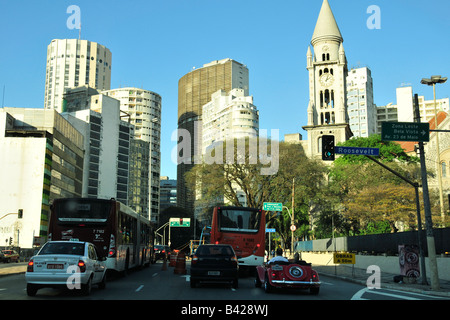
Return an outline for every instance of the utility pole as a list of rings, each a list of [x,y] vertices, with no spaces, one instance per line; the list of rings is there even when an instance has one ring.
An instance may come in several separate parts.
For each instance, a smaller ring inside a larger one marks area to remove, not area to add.
[[[418,141],[419,147],[421,170],[423,197],[425,215],[425,219],[426,233],[428,254],[430,271],[431,284],[432,290],[439,291],[440,289],[438,272],[434,237],[430,203],[429,196],[427,176],[426,165],[425,160],[424,145],[422,141]],[[420,118],[419,109],[418,96],[419,95],[415,94],[414,99],[414,105],[416,117],[416,121],[420,124]]]

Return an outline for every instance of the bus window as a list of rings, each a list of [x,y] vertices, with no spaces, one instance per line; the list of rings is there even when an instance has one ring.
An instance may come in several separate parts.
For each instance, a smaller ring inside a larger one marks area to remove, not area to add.
[[[222,231],[245,232],[256,233],[259,231],[260,213],[259,211],[253,211],[233,209],[223,209],[219,211],[219,230]]]

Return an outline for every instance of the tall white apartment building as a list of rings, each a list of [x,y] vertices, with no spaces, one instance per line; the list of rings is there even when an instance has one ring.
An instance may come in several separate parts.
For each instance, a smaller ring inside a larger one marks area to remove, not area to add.
[[[377,128],[376,125],[376,107],[374,103],[373,92],[373,82],[370,68],[365,67],[349,70],[347,78],[347,109],[350,127],[352,132],[355,137],[367,137],[376,133]]]
[[[85,86],[66,90],[64,97],[64,103],[67,110],[61,114],[85,137],[84,150],[85,148],[84,164],[83,189],[82,196],[94,198],[115,198],[119,201],[128,205],[128,193],[130,162],[130,151],[134,130],[133,126],[129,123],[120,119],[120,107],[119,101],[103,94],[100,94],[93,89]]]
[[[223,90],[219,90],[211,95],[211,101],[204,105],[202,109],[202,153],[204,159],[209,156],[218,143],[222,144],[229,140],[245,138],[257,138],[259,135],[259,112],[253,102],[253,97],[245,95],[245,89],[237,88],[227,92]],[[247,205],[247,200],[244,192],[240,189],[238,185],[233,185],[240,202],[245,208]],[[227,202],[223,198],[217,199],[218,203]],[[224,147],[223,152],[226,152]]]
[[[253,97],[245,95],[244,89],[235,88],[228,93],[223,90],[219,90],[212,94],[211,101],[203,106],[202,111],[202,152],[204,155],[208,148],[216,142],[224,142],[228,139],[241,138],[248,137],[253,138],[259,136],[259,112],[253,102]]]
[[[403,87],[396,88],[396,104],[390,103],[385,106],[376,106],[377,114],[377,133],[381,135],[381,123],[387,121],[410,122],[414,122],[414,107],[413,102],[414,96],[412,86],[407,86]],[[434,99],[426,100],[424,96],[418,96],[420,116],[421,118],[421,122],[428,122],[435,116]],[[436,106],[437,112],[442,111],[449,113],[450,107],[449,102],[449,98],[442,98],[440,99],[436,99]]]
[[[148,178],[146,182],[142,182],[139,186],[132,187],[133,192],[139,195],[139,201],[145,198],[148,198],[146,206],[150,210],[149,214],[152,220],[156,222],[158,219],[160,211],[160,171],[161,155],[160,151],[161,131],[161,104],[162,100],[160,95],[152,91],[131,87],[120,88],[104,91],[102,93],[113,98],[118,100],[120,103],[121,116],[123,120],[128,121],[135,127],[134,135],[134,139],[146,142],[148,143],[147,157],[149,161],[149,167],[140,169],[145,173],[140,176]],[[147,190],[144,188],[147,184]],[[143,154],[146,151],[142,150]]]
[[[109,49],[102,45],[91,41],[75,39],[55,39],[48,45],[47,52],[46,75],[45,85],[44,108],[49,109],[54,109],[59,112],[63,112],[62,100],[65,89],[86,85],[99,90],[109,90],[111,81],[111,63],[112,55]]]

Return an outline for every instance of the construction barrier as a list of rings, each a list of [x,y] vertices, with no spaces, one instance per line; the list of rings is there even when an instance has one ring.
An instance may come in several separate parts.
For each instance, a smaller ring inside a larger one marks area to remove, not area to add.
[[[174,270],[174,273],[177,274],[185,274],[187,273],[186,268],[186,262],[185,255],[183,252],[179,252],[177,256],[176,262],[176,266]]]
[[[176,266],[177,258],[177,254],[178,256],[177,252],[171,252],[170,256],[169,267],[174,267]]]

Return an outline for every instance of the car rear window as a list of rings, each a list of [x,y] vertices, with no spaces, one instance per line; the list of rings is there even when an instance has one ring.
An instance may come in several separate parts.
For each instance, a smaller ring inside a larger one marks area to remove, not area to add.
[[[197,250],[196,255],[201,256],[212,255],[229,256],[233,256],[234,254],[231,247],[227,246],[200,246]]]
[[[47,243],[41,250],[38,255],[58,254],[79,255],[84,255],[84,249],[85,247],[83,243]]]

